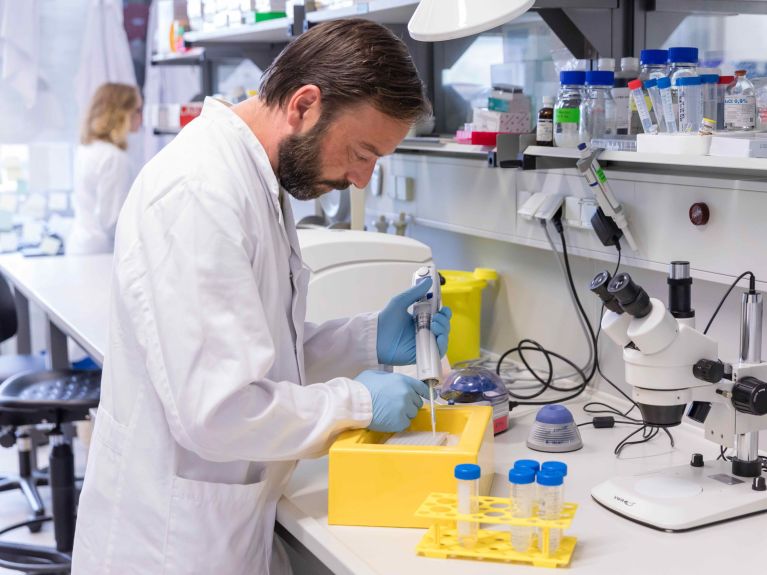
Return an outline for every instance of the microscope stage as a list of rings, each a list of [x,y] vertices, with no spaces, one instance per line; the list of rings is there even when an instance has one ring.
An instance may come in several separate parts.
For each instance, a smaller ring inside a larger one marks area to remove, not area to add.
[[[734,476],[731,471],[731,463],[722,461],[705,461],[703,467],[694,467],[688,464],[670,468],[647,474],[617,477],[604,482],[593,488],[591,494],[594,500],[611,511],[628,519],[653,528],[670,532],[683,531],[742,517],[767,510],[767,491],[756,491],[752,489],[752,479]]]

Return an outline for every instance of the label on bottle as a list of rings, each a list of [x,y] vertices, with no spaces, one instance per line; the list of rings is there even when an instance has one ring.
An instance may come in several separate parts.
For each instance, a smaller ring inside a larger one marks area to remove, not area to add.
[[[580,120],[580,110],[577,108],[561,108],[555,110],[555,122],[559,124],[567,123],[571,123],[578,124]]]
[[[755,126],[755,116],[756,112],[755,99],[754,95],[740,95],[736,96],[730,95],[726,95],[724,101],[724,106],[725,128],[730,129],[753,129]]]
[[[615,104],[615,112],[616,128],[619,134],[626,134],[629,126],[630,110],[630,92],[628,88],[615,88],[612,90],[612,94]]]
[[[553,140],[553,119],[538,119],[537,123],[536,132],[536,139],[538,143],[551,143]]]

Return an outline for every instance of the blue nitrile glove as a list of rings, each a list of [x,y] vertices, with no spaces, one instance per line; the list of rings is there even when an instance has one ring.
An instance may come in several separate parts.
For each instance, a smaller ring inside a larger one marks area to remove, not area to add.
[[[430,391],[426,383],[402,374],[370,370],[366,370],[359,374],[355,379],[367,388],[371,395],[372,401],[372,420],[368,428],[374,431],[387,432],[399,432],[409,427],[411,421],[416,415],[423,403],[422,396],[427,398]]]
[[[429,290],[432,284],[431,277],[427,279],[394,297],[380,313],[378,319],[377,344],[377,354],[379,363],[385,365],[411,365],[415,363],[416,359],[415,326],[412,314],[408,312],[408,308],[423,297]],[[431,328],[436,337],[440,356],[444,356],[447,350],[452,313],[449,308],[444,307],[432,317]]]

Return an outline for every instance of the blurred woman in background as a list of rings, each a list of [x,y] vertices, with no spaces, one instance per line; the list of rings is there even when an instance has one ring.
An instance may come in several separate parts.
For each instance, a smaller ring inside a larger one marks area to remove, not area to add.
[[[118,216],[132,182],[132,170],[127,148],[128,133],[138,131],[141,125],[142,99],[137,87],[125,84],[107,83],[99,87],[92,99],[82,128],[81,143],[76,152],[74,176],[74,223],[66,245],[66,253],[73,254],[107,253],[113,251],[114,237]]]

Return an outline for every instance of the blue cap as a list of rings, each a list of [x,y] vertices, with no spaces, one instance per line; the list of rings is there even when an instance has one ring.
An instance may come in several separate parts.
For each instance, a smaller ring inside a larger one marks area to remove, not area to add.
[[[612,86],[614,83],[614,72],[608,71],[589,71],[585,73],[586,81],[586,85]]]
[[[644,88],[647,89],[658,86],[657,85],[657,79],[649,79],[643,83]]]
[[[567,472],[568,468],[566,463],[559,461],[547,461],[542,464],[541,469],[541,473],[555,472],[560,474],[563,476],[567,476]]]
[[[675,86],[697,86],[701,85],[701,78],[697,76],[690,77],[683,77],[675,79]]]
[[[668,49],[668,63],[698,63],[698,48],[692,47],[674,47]]]
[[[668,59],[668,51],[660,49],[648,49],[640,51],[640,65],[663,65],[667,63]]]
[[[701,81],[704,84],[717,84],[719,80],[719,76],[716,74],[702,74],[704,75],[700,75]]]
[[[481,470],[479,466],[474,464],[460,464],[456,465],[454,473],[455,478],[461,480],[474,480],[479,479],[481,474]]]
[[[526,467],[515,467],[509,470],[508,477],[510,483],[519,485],[535,483],[535,472],[532,468]]]
[[[537,476],[537,484],[544,486],[561,486],[564,482],[563,477],[561,473],[553,472],[540,472]]]
[[[586,75],[584,71],[561,71],[560,74],[560,85],[583,85],[585,82]]]
[[[538,461],[530,459],[521,459],[514,462],[514,468],[528,468],[533,469],[537,473],[540,468],[540,465]]]
[[[543,406],[537,413],[535,420],[540,423],[557,424],[566,424],[574,422],[574,419],[570,411],[564,405],[557,404]]]
[[[667,77],[662,77],[657,79],[657,85],[659,89],[661,89],[670,88],[671,84],[670,79]]]

